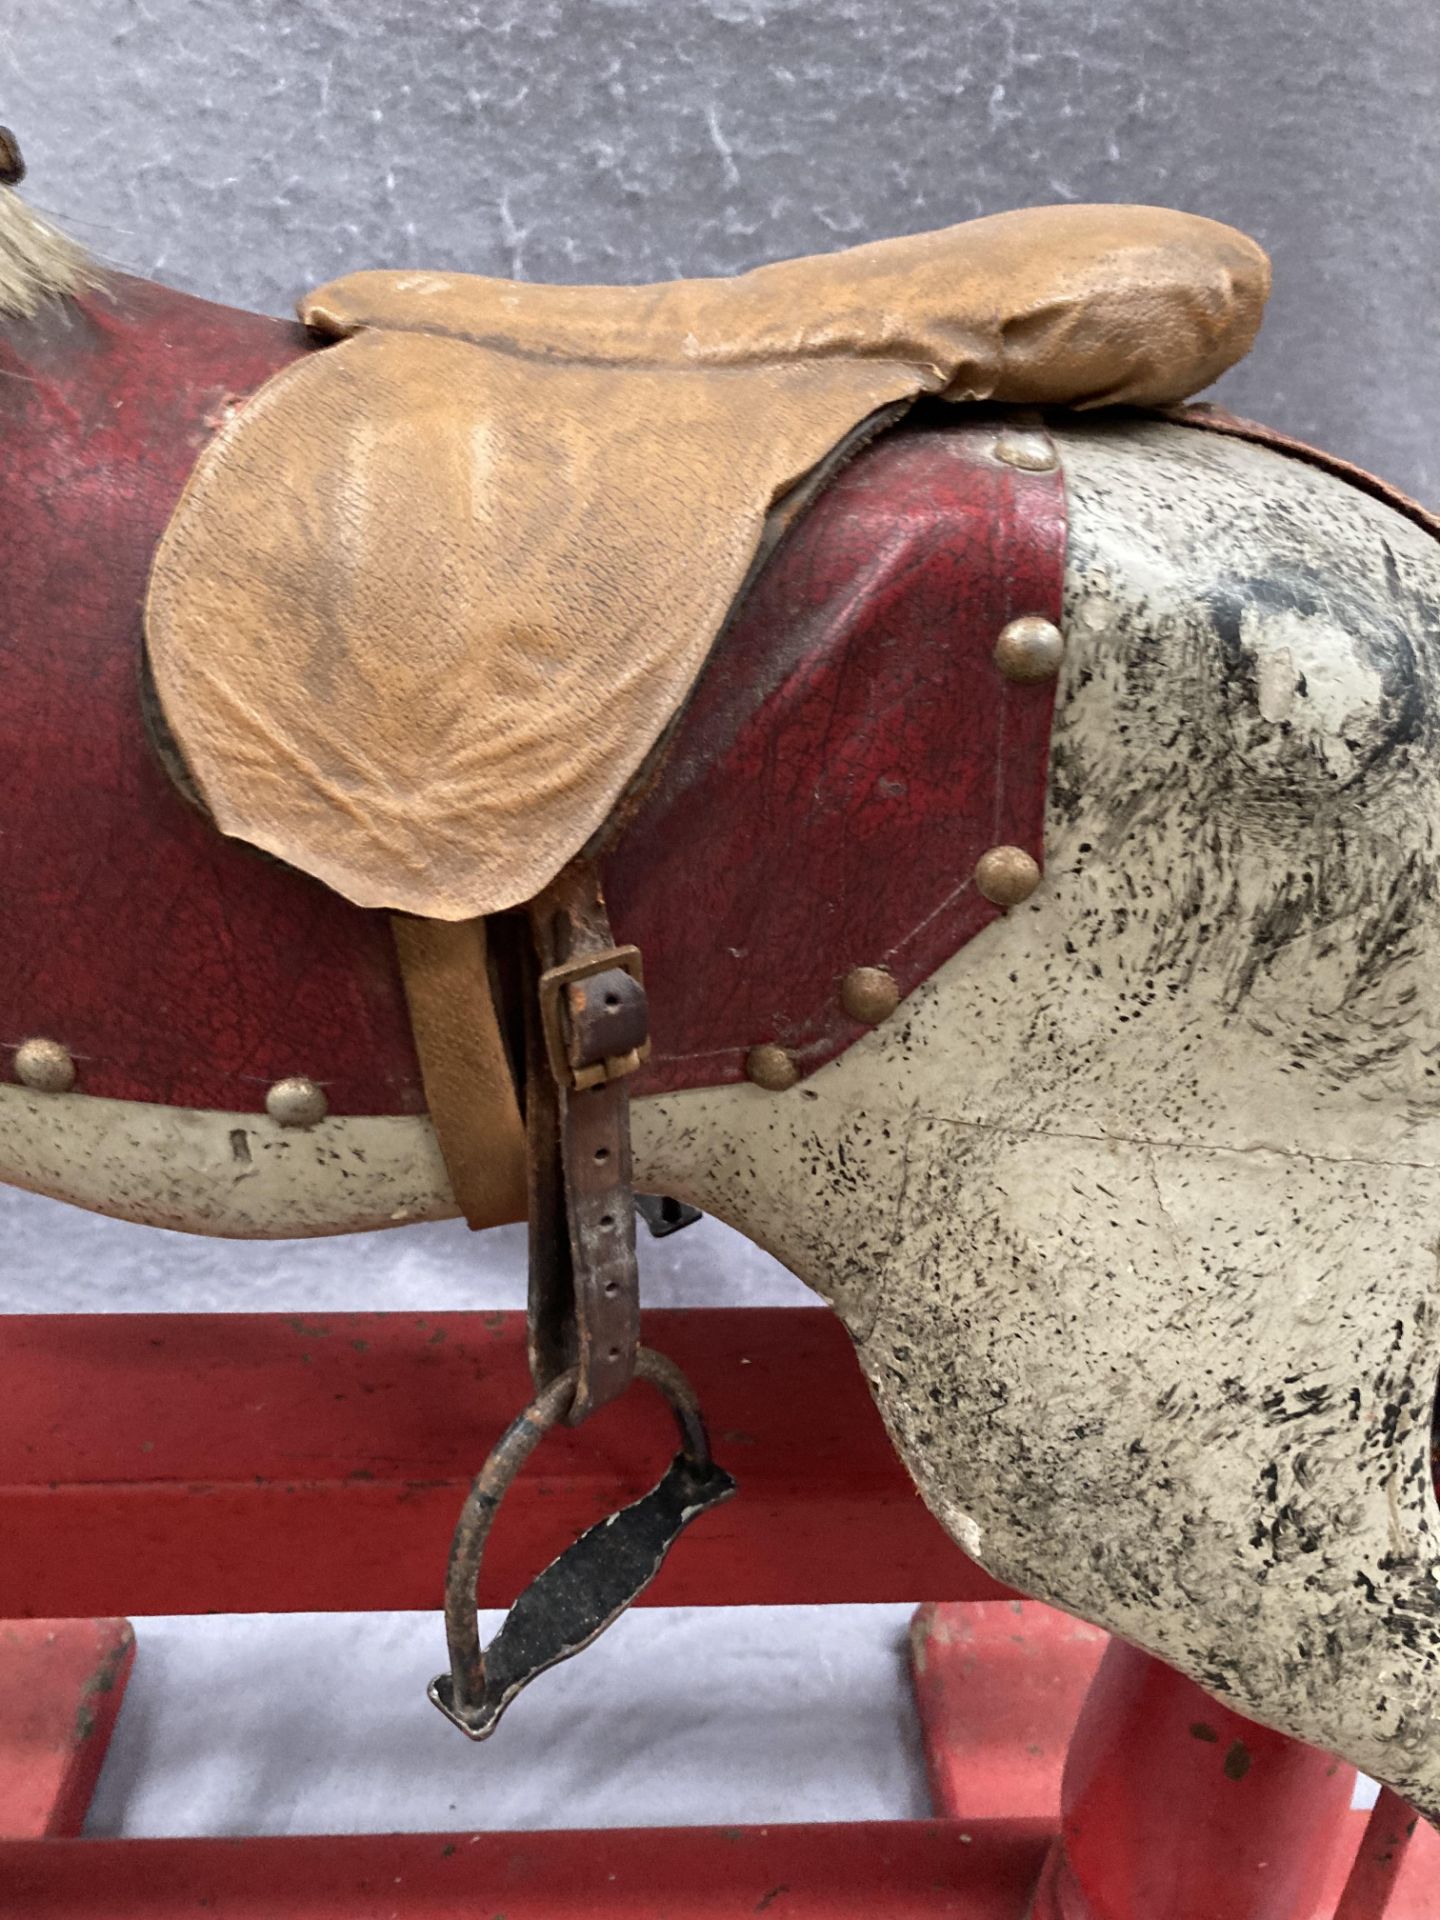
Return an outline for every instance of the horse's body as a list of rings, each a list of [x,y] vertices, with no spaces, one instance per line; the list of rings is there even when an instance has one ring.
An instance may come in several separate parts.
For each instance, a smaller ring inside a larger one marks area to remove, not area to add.
[[[924,1496],[965,1550],[998,1575],[1159,1653],[1245,1713],[1345,1755],[1440,1816],[1440,1534],[1430,1467],[1440,1190],[1436,721],[1440,676],[1440,545],[1414,521],[1313,465],[1191,427],[1125,417],[1051,422],[1070,502],[1062,674],[1054,721],[1043,885],[930,973],[892,1017],[785,1093],[737,1083],[654,1093],[634,1106],[636,1182],[714,1211],[768,1248],[829,1300],[850,1328],[887,1423]],[[370,922],[301,877],[220,842],[169,788],[154,761],[170,839],[150,863],[179,862],[174,910],[186,928],[223,927],[241,888],[268,889],[274,916],[255,944],[277,962],[270,986],[232,979],[234,1029],[270,1007],[276,1032],[294,1031],[296,981],[319,1017],[337,992],[384,1082],[369,1110],[355,1093],[310,1128],[283,1128],[258,1110],[267,1080],[306,1064],[246,1040],[230,1062],[234,1099],[179,1047],[146,1082],[144,1049],[66,1098],[0,1085],[0,1178],[107,1212],[198,1232],[291,1235],[439,1217],[456,1210],[402,1025],[398,983]],[[292,331],[247,319],[213,345],[220,412],[303,344]],[[22,327],[17,352],[64,406],[95,372],[51,320],[42,356]],[[136,485],[132,524],[104,530],[142,578],[168,499]],[[110,744],[94,739],[75,765],[76,804],[98,827]],[[155,1031],[227,996],[221,983],[167,1002]],[[13,552],[5,562],[33,607],[48,570]],[[56,553],[78,560],[87,532],[78,519],[56,523]],[[125,581],[112,610],[133,672],[139,631],[124,628]],[[84,480],[58,465],[55,497]],[[103,734],[114,714],[78,717]]]

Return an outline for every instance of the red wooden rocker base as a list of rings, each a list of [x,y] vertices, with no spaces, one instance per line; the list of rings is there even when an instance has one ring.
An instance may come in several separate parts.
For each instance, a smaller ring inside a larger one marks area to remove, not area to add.
[[[1384,1795],[1373,1820],[1349,1812],[1352,1770],[1234,1716],[1158,1664],[1046,1609],[1011,1600],[949,1543],[915,1497],[879,1425],[841,1327],[818,1311],[657,1312],[648,1324],[696,1382],[742,1495],[697,1523],[645,1599],[663,1604],[896,1600],[924,1591],[946,1598],[916,1615],[911,1652],[937,1819],[837,1826],[160,1841],[81,1841],[77,1835],[132,1656],[123,1621],[49,1618],[0,1629],[0,1914],[7,1920],[154,1920],[203,1911],[210,1920],[558,1920],[566,1914],[680,1920],[760,1913],[796,1920],[851,1914],[913,1920],[1435,1920],[1440,1914],[1440,1840]],[[526,1380],[522,1315],[13,1318],[0,1331],[0,1615],[435,1607],[450,1528],[474,1469]],[[628,1472],[639,1489],[670,1446],[664,1407],[636,1394],[578,1435],[555,1435],[544,1463],[517,1486],[491,1572],[498,1604],[563,1540],[596,1519]]]

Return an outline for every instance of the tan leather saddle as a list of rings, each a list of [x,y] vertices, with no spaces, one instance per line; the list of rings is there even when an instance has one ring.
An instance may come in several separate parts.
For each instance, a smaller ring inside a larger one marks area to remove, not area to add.
[[[342,278],[301,301],[301,318],[327,346],[277,373],[205,447],[156,554],[146,611],[149,659],[165,720],[216,824],[394,919],[428,1099],[460,1207],[474,1226],[528,1214],[531,1225],[531,1359],[539,1398],[495,1450],[458,1528],[447,1601],[453,1665],[434,1696],[465,1731],[481,1738],[525,1679],[586,1642],[649,1581],[679,1527],[728,1492],[683,1381],[640,1347],[626,1083],[649,1038],[640,954],[615,946],[588,845],[663,739],[755,562],[770,517],[854,434],[926,394],[949,400],[1073,406],[1176,403],[1206,385],[1249,349],[1268,290],[1268,261],[1251,240],[1204,219],[1146,207],[1047,207],[759,270],[734,279],[609,288],[535,287],[462,275],[374,272]],[[548,1422],[582,1420],[640,1373],[671,1397],[685,1444],[661,1486],[540,1576],[486,1657],[474,1631],[474,1576],[498,1492]],[[524,903],[529,917],[523,1060],[505,1043],[487,965],[486,917]]]
[[[600,826],[685,696],[749,569],[770,507],[869,414],[917,396],[1085,407],[1176,402],[1205,386],[1249,348],[1269,285],[1266,256],[1241,234],[1200,218],[1144,207],[1039,208],[717,280],[607,289],[529,286],[462,275],[359,272],[302,300],[302,320],[335,346],[286,368],[225,424],[201,456],[156,558],[147,614],[150,655],[165,713],[217,824],[324,880],[357,904],[458,921],[530,900]]]

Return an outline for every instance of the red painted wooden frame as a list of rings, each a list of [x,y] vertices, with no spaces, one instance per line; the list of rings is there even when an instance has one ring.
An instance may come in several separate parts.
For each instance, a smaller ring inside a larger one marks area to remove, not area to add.
[[[16,1316],[0,1319],[0,1618],[42,1615],[438,1608],[451,1530],[466,1490],[494,1439],[529,1397],[522,1314]],[[820,1310],[659,1311],[647,1317],[647,1340],[673,1356],[697,1384],[717,1455],[738,1477],[742,1495],[694,1525],[644,1601],[664,1605],[990,1598],[1003,1591],[952,1544],[920,1502],[886,1436],[842,1326]],[[639,1390],[582,1429],[549,1438],[508,1499],[486,1558],[482,1604],[506,1603],[564,1541],[646,1488],[673,1448],[673,1422],[658,1396]]]
[[[135,1637],[129,1621],[113,1619],[33,1620],[0,1622],[0,1841],[78,1837],[82,1831],[135,1656]],[[0,1868],[0,1893],[6,1883]]]
[[[0,1844],[1,1912],[10,1920],[188,1920],[203,1910],[205,1920],[522,1920],[737,1920],[740,1915],[767,1914],[779,1920],[1022,1920],[1051,1832],[1040,1822],[995,1822],[962,1838],[951,1821],[917,1821],[781,1827],[275,1838],[234,1841],[58,1841]]]
[[[0,1840],[0,1914],[7,1920],[165,1920],[203,1907],[216,1920],[453,1920],[493,1912],[518,1920],[597,1915],[703,1920],[762,1911],[799,1920],[855,1914],[962,1920],[1157,1920],[1157,1887],[1172,1919],[1248,1920],[1321,1920],[1286,1899],[1282,1875],[1265,1872],[1258,1905],[1231,1885],[1237,1820],[1257,1859],[1276,1843],[1295,1857],[1334,1840],[1332,1808],[1281,1796],[1281,1819],[1235,1788],[1235,1768],[1191,1780],[1226,1744],[1195,1745],[1197,1712],[1273,1754],[1281,1768],[1324,1772],[1325,1759],[1237,1720],[1143,1656],[1112,1647],[1067,1763],[1060,1842],[1053,1848],[1060,1751],[1096,1653],[1087,1629],[1019,1603],[1027,1631],[1007,1606],[925,1612],[917,1633],[918,1699],[941,1821],[768,1828],[161,1841]],[[0,1329],[0,1614],[435,1606],[452,1521],[475,1465],[528,1391],[520,1314],[8,1317]],[[822,1312],[789,1309],[654,1313],[648,1332],[692,1373],[709,1410],[717,1452],[742,1476],[742,1498],[698,1521],[649,1595],[651,1604],[993,1597],[1003,1591],[959,1553],[921,1506],[888,1443],[841,1326]],[[635,1394],[583,1429],[548,1439],[502,1515],[482,1601],[504,1601],[570,1535],[640,1489],[674,1442],[659,1398]],[[73,1698],[88,1704],[95,1686],[87,1655],[41,1714],[58,1820],[30,1816],[2,1832],[76,1831],[75,1767],[93,1775],[97,1744],[73,1739]],[[1384,1819],[1362,1847],[1345,1920],[1428,1915],[1429,1855],[1421,1847],[1403,1872]],[[1175,1885],[1177,1834],[1196,1854]],[[997,1754],[1005,1757],[1005,1811],[994,1797]],[[995,1673],[973,1671],[982,1640]],[[16,1733],[0,1722],[0,1760]]]

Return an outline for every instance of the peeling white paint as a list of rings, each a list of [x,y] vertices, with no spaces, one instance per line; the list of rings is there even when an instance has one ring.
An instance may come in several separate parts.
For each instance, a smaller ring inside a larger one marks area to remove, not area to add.
[[[744,1225],[836,1305],[849,1322],[888,1424],[926,1499],[959,1542],[995,1574],[1160,1654],[1251,1717],[1343,1754],[1435,1816],[1440,1810],[1440,1524],[1429,1471],[1430,1422],[1440,1351],[1440,862],[1440,550],[1427,535],[1330,477],[1267,452],[1169,428],[1091,426],[1061,435],[1072,506],[1066,665],[1055,729],[1045,882],[1034,896],[951,960],[876,1033],[785,1096],[737,1088],[686,1093],[637,1111],[644,1177]]]
[[[454,1215],[456,1210],[429,1118],[370,1116],[327,1119],[309,1128],[284,1128],[265,1114],[202,1111],[68,1094],[44,1094],[0,1083],[0,1181],[124,1219],[186,1232],[237,1238],[293,1238],[365,1230]]]

